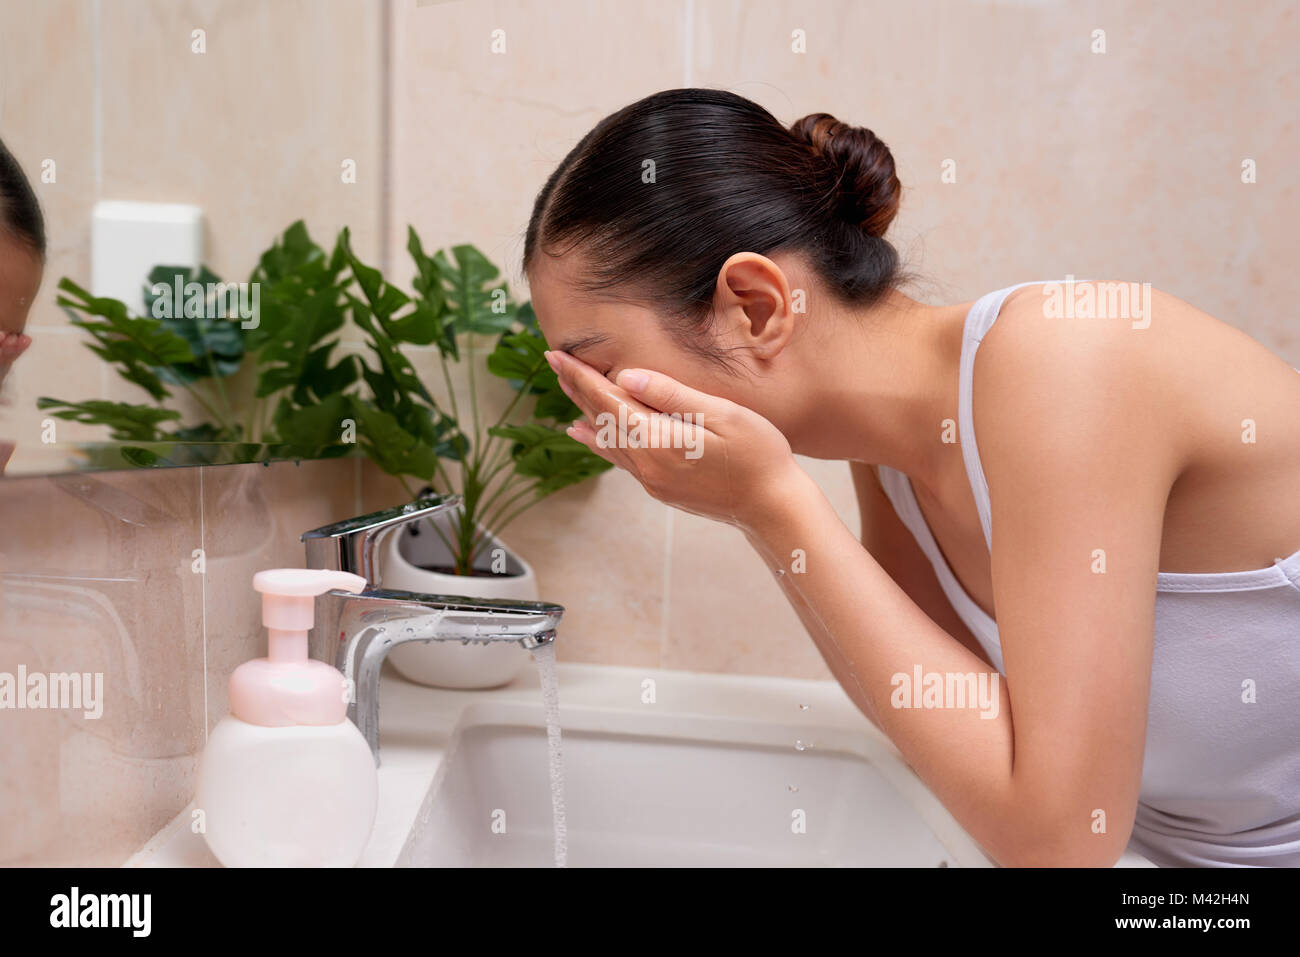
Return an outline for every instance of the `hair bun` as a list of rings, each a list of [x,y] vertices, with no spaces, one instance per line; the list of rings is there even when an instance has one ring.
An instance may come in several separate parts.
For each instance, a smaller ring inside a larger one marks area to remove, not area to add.
[[[828,113],[814,113],[797,121],[789,128],[792,135],[809,146],[814,154],[824,159],[835,171],[839,216],[872,236],[883,236],[898,211],[901,189],[890,150],[870,129],[847,125]]]

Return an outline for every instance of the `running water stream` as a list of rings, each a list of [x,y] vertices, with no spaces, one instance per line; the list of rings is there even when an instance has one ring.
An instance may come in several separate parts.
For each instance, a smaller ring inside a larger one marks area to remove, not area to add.
[[[555,867],[567,867],[567,832],[565,816],[564,782],[562,744],[559,716],[559,689],[554,642],[549,642],[533,649],[532,654],[538,668],[546,720],[549,760],[549,777],[552,799]]]

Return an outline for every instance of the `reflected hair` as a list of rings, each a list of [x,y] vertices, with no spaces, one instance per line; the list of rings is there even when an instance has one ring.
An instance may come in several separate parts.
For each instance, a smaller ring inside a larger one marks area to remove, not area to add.
[[[46,238],[44,221],[37,197],[20,164],[1,140],[0,143],[0,232],[6,233],[24,243],[43,259],[46,253]]]

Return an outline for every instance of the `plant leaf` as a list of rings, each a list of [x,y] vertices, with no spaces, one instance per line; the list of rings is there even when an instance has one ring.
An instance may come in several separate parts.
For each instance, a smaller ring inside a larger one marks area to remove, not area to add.
[[[392,475],[411,475],[430,483],[437,467],[437,454],[431,445],[404,429],[394,416],[355,396],[351,400],[352,412],[358,423],[357,437],[366,452],[381,469]]]
[[[70,421],[109,426],[111,438],[117,441],[158,441],[169,437],[158,428],[162,422],[180,420],[180,412],[151,406],[101,400],[90,400],[82,402],[69,402],[49,397],[39,397],[37,401],[37,409],[50,410],[55,417]]]
[[[490,434],[514,441],[511,452],[517,473],[539,479],[535,492],[539,499],[569,485],[575,484],[610,469],[612,465],[563,432],[535,424],[518,426],[499,426],[489,429]]]
[[[419,344],[436,343],[441,353],[453,359],[459,360],[459,351],[453,324],[449,319],[442,271],[436,260],[426,254],[414,229],[408,226],[408,250],[416,265],[417,272],[412,282],[417,294],[415,312],[406,320],[418,329],[421,336],[429,336],[424,342],[408,335],[404,337],[407,341]]]
[[[195,362],[195,356],[186,340],[155,319],[130,316],[124,303],[114,299],[92,296],[68,278],[62,278],[57,287],[67,295],[60,295],[56,300],[68,313],[73,324],[87,331],[98,343],[88,347],[107,362],[116,366],[120,377],[146,390],[158,402],[170,395],[157,370]]]
[[[338,392],[310,405],[296,406],[287,398],[282,398],[277,406],[272,420],[276,438],[272,442],[275,456],[305,458],[333,457],[328,452],[341,446],[343,442],[345,421],[352,417],[352,401],[350,396]],[[346,454],[348,450],[344,447],[339,451],[334,451],[334,455]]]
[[[474,245],[464,244],[452,247],[450,256],[445,252],[436,253],[434,260],[443,275],[449,310],[452,314],[455,334],[469,333],[494,335],[510,329],[514,322],[516,309],[510,300],[505,285],[496,282],[500,272]]]
[[[489,371],[510,381],[513,388],[521,390],[527,382],[529,391],[538,396],[532,415],[534,419],[566,424],[576,419],[581,411],[559,387],[558,377],[546,361],[543,354],[549,347],[538,325],[530,303],[525,303],[516,310],[520,328],[516,331],[504,333],[488,358]]]
[[[187,267],[157,266],[150,273],[144,291],[145,312],[186,341],[195,357],[195,362],[174,365],[159,373],[163,379],[174,384],[186,384],[207,376],[230,376],[239,369],[245,352],[238,286],[225,284],[205,267],[195,271]],[[190,282],[202,286],[204,307],[201,315],[189,315],[195,300]],[[178,302],[175,292],[177,279],[181,284],[181,295]]]

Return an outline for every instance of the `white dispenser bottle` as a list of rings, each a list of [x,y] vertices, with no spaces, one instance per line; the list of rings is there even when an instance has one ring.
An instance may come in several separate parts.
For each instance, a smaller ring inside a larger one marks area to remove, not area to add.
[[[363,578],[346,572],[300,569],[273,569],[255,574],[252,587],[263,594],[263,623],[268,631],[268,656],[239,665],[230,678],[230,713],[211,732],[200,766],[195,807],[201,811],[206,842],[220,862],[229,867],[288,866],[321,867],[356,865],[372,832],[376,809],[377,773],[374,758],[363,736],[346,714],[348,699],[343,675],[330,665],[308,658],[308,631],[313,625],[315,596],[335,588],[358,592],[367,584]]]

